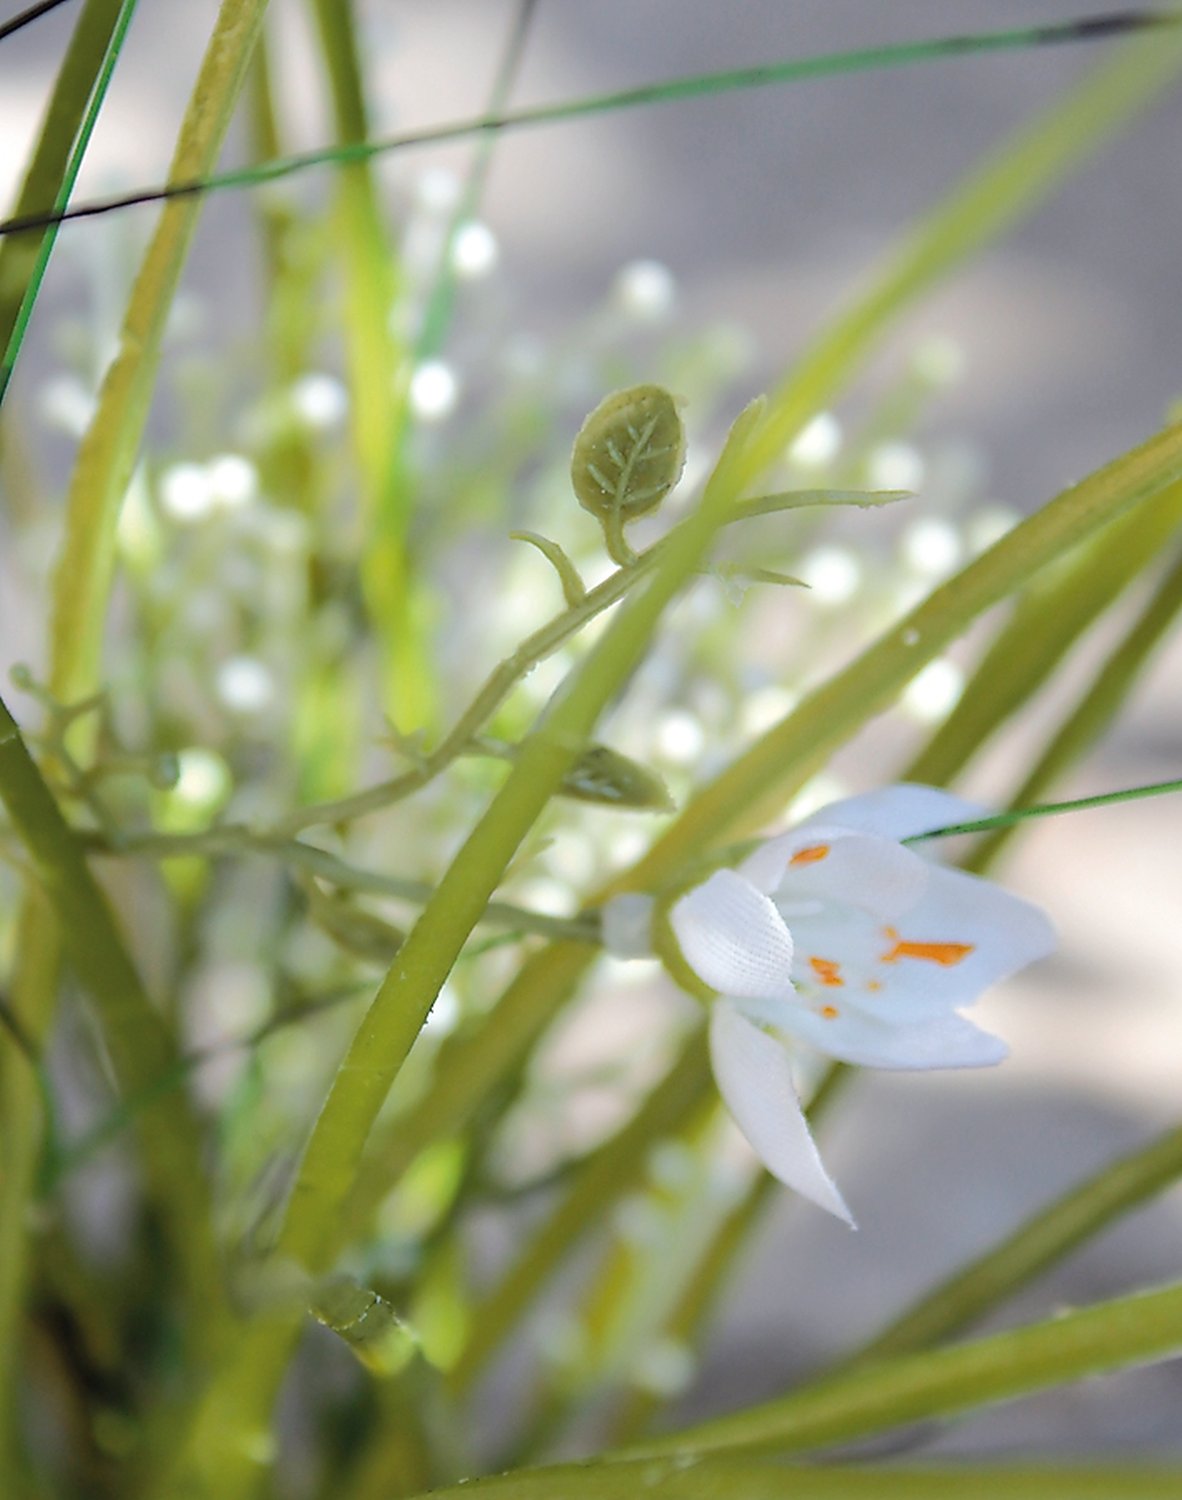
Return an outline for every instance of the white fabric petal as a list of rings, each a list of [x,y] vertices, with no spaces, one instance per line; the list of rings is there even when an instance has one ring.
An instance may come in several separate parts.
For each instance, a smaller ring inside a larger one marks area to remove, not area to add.
[[[972,1068],[996,1065],[1009,1054],[1005,1043],[956,1013],[904,1024],[877,1020],[858,1010],[838,1005],[832,1008],[837,1014],[826,1015],[803,1005],[794,1008],[790,1016],[780,1021],[791,1033],[825,1053],[846,1063],[887,1069],[916,1070]]]
[[[711,1007],[710,1046],[714,1075],[723,1100],[739,1128],[768,1170],[780,1181],[854,1227],[850,1211],[822,1163],[797,1096],[787,1051],[781,1043],[746,1019],[735,1007],[721,999]]]
[[[772,901],[735,871],[723,869],[676,902],[670,912],[670,922],[686,962],[708,986],[722,994],[740,997],[787,997],[793,993],[791,974],[793,947],[792,936]]]
[[[890,839],[900,840],[943,827],[976,820],[987,815],[987,809],[941,789],[915,784],[903,783],[832,803],[812,814],[799,825],[797,829],[809,828],[821,822]]]
[[[780,883],[771,894],[790,927],[817,902],[840,903],[845,910],[860,909],[889,922],[920,902],[933,869],[932,863],[894,840],[854,832],[819,823],[807,829],[794,830],[786,846],[787,860]]]
[[[971,951],[961,960],[949,966],[907,957],[881,965],[878,975],[893,998],[900,1020],[908,1003],[920,1009],[935,999],[952,1008],[970,1003],[989,988],[1055,949],[1055,932],[1044,911],[987,880],[956,870],[932,865],[930,881],[918,905],[896,921],[898,936],[906,943],[971,945]]]

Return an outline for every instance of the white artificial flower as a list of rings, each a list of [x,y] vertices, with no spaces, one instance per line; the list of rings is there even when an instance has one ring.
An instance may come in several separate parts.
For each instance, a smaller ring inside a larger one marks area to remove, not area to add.
[[[843,1062],[890,1069],[982,1067],[1000,1062],[1008,1049],[959,1013],[987,988],[1053,950],[1055,934],[1042,910],[985,880],[935,863],[900,840],[981,817],[982,810],[939,789],[904,784],[825,806],[789,832],[763,843],[737,870],[721,869],[672,905],[669,920],[686,962],[719,997],[710,1007],[710,1045],[714,1076],[730,1113],[770,1173],[852,1225],[849,1209],[820,1160],[797,1094],[791,1065],[793,1044],[802,1042]]]

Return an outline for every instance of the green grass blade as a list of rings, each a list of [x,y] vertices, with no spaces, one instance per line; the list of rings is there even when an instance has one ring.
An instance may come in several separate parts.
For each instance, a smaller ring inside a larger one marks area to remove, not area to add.
[[[1089,1464],[1085,1467],[1041,1467],[1006,1465],[981,1468],[872,1468],[783,1466],[738,1458],[693,1460],[676,1457],[605,1465],[589,1462],[517,1471],[429,1491],[433,1500],[467,1500],[473,1493],[491,1500],[632,1500],[651,1492],[665,1500],[1000,1500],[1144,1500],[1174,1500],[1182,1490],[1182,1469]]]
[[[51,627],[49,689],[60,703],[83,699],[95,686],[113,566],[115,528],[148,408],[165,320],[199,211],[196,199],[165,206],[138,276],[125,319],[120,346],[105,379],[95,416],[83,442],[69,490],[63,546],[55,575]],[[46,841],[36,857],[53,897],[77,902],[78,911],[54,912],[37,899],[28,901],[20,918],[14,1008],[34,1036],[47,1034],[53,1014],[62,938],[75,943],[84,931],[99,945],[92,956],[76,952],[81,974],[89,976],[121,1082],[134,1093],[145,1092],[172,1064],[171,1046],[102,906],[90,900],[94,886],[83,859],[7,715],[0,723],[0,739],[16,804],[9,811],[31,840]],[[164,1095],[144,1113],[142,1138],[152,1189],[167,1222],[175,1227],[191,1303],[208,1311],[195,1330],[212,1341],[220,1331],[221,1293],[210,1243],[212,1227],[196,1136],[180,1095]],[[173,164],[173,176],[188,177],[213,168],[266,0],[225,0],[183,126]]]
[[[1177,1181],[1182,1174],[1182,1126],[1156,1137],[1148,1146],[1108,1166],[1043,1209],[1004,1240],[923,1297],[852,1358],[857,1364],[920,1350],[959,1331],[1112,1222]]]
[[[27,750],[8,708],[0,701],[0,797],[29,854],[78,977],[94,999],[120,1086],[133,1094],[166,1074],[175,1063],[171,1037],[146,993],[107,904],[86,863],[85,856]],[[215,1322],[222,1301],[220,1273],[212,1240],[211,1205],[206,1189],[198,1130],[192,1117],[175,1098],[147,1102],[140,1117],[140,1141],[154,1191],[165,1212],[174,1252],[183,1269],[192,1308],[202,1309],[196,1332],[202,1336]],[[40,1039],[45,1030],[39,1017],[33,1019],[33,1035]]]
[[[1042,686],[1079,638],[1159,554],[1182,522],[1182,485],[1175,485],[1098,535],[1083,555],[1057,569],[1045,583],[1038,583],[1018,603],[977,666],[962,697],[938,731],[902,775],[901,779],[941,785],[949,784],[994,733]]]
[[[14,210],[19,217],[50,201],[60,211],[67,205],[135,7],[135,0],[87,0],[72,33]],[[3,402],[56,236],[56,225],[0,241],[0,398]]]
[[[621,1458],[663,1453],[700,1454],[722,1450],[771,1451],[784,1455],[819,1450],[873,1436],[918,1422],[950,1417],[1104,1374],[1155,1363],[1182,1353],[1182,1283],[1110,1300],[1011,1331],[952,1347],[875,1362],[797,1393],[682,1430],[620,1453]]]
[[[345,1208],[371,1128],[451,968],[520,845],[591,735],[597,718],[630,677],[667,605],[693,577],[736,498],[737,463],[727,448],[696,510],[667,537],[660,560],[554,696],[537,726],[520,745],[508,777],[453,860],[379,988],[338,1069],[303,1156],[276,1248],[277,1256],[317,1274],[330,1264],[341,1244]],[[208,1388],[169,1482],[175,1490],[233,1500],[249,1492],[257,1478],[258,1435],[266,1429],[278,1376],[299,1325],[295,1318],[273,1320],[254,1331]]]
[[[1122,514],[1182,479],[1182,424],[1175,424],[1056,497],[932,594],[849,665],[807,696],[795,711],[779,722],[691,800],[675,823],[625,880],[632,889],[664,879],[681,862],[698,856],[715,841],[740,835],[776,816],[788,796],[874,715],[886,707],[917,671],[960,635],[977,616],[1015,591],[1070,548],[1088,539]]]
[[[647,1153],[657,1139],[677,1131],[707,1095],[711,1079],[705,1034],[700,1029],[693,1034],[673,1067],[631,1119],[576,1173],[557,1204],[489,1295],[472,1312],[472,1333],[458,1362],[448,1375],[452,1394],[460,1394],[468,1389],[569,1252],[592,1225],[602,1222],[619,1196],[633,1188],[643,1172]]]
[[[50,690],[59,701],[70,702],[87,695],[96,684],[103,623],[113,570],[115,526],[137,454],[157,370],[164,327],[200,211],[196,199],[166,204],[142,261],[124,319],[118,351],[104,379],[94,417],[83,440],[68,492],[65,539],[54,582]],[[252,46],[262,21],[266,0],[224,0],[178,139],[170,175],[180,180],[205,170],[215,161],[243,81]]]
[[[1010,802],[1014,809],[1030,808],[1099,738],[1112,723],[1137,683],[1141,672],[1182,609],[1182,557],[1178,558],[1165,575],[1140,615],[1104,663],[1094,679],[1035,762]],[[969,856],[964,867],[977,872],[994,861],[1012,834],[1013,825],[992,831]]]
[[[420,728],[432,714],[430,675],[424,662],[415,599],[416,587],[407,553],[406,536],[411,510],[411,489],[401,448],[404,424],[397,419],[410,375],[409,366],[390,329],[397,288],[397,259],[384,222],[370,161],[356,157],[341,169],[338,186],[337,218],[345,283],[343,311],[354,449],[360,473],[365,544],[362,556],[362,585],[386,668],[384,700],[388,711],[404,733]],[[336,132],[341,143],[354,148],[368,141],[369,128],[351,0],[313,0],[313,9],[330,82]]]

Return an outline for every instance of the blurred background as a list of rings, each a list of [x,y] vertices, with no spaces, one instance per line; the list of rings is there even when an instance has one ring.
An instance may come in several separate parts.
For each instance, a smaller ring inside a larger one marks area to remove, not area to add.
[[[578,348],[619,340],[621,379],[663,378],[652,351],[692,343],[727,389],[727,411],[772,382],[899,237],[992,147],[1100,60],[1102,44],[969,57],[670,104],[507,134],[498,139],[444,362],[455,384],[432,421],[439,444],[487,420],[506,374],[563,347],[570,440],[600,367],[580,367]],[[1177,1119],[1182,1048],[1182,803],[1167,799],[1053,819],[1032,828],[1003,866],[1006,883],[1049,909],[1062,937],[1061,955],[984,1002],[982,1022],[1010,1040],[1014,1056],[998,1074],[859,1078],[824,1147],[861,1224],[856,1236],[784,1193],[751,1249],[686,1409],[699,1412],[771,1394],[827,1353],[869,1335],[883,1315],[1073,1181]],[[918,491],[906,518],[873,519],[874,546],[916,553],[915,581],[933,580],[971,545],[971,516],[1021,514],[1156,429],[1182,393],[1178,237],[1182,224],[1182,94],[1173,93],[902,325],[870,367],[849,410],[870,412],[908,369],[929,387],[911,437],[877,456],[877,480]],[[724,6],[677,0],[538,0],[510,103],[518,107],[792,56],[1105,12],[1070,0],[733,1]],[[375,133],[414,130],[483,113],[515,6],[507,0],[370,1],[360,5]],[[139,12],[76,193],[83,198],[160,182],[216,6],[209,0],[155,0]],[[71,449],[70,320],[108,318],[154,209],[64,227],[13,395],[51,476],[65,477]],[[1182,1370],[1173,1366],[1082,1387],[979,1420],[938,1439],[938,1451],[1182,1452]],[[175,360],[215,362],[254,337],[259,300],[247,194],[223,193],[207,205],[176,318]],[[1177,1190],[1119,1225],[1007,1308],[1007,1322],[1177,1275],[1182,1202]],[[1177,776],[1182,765],[1182,639],[1160,650],[1121,726],[1060,791],[1065,797]],[[68,5],[0,46],[0,198],[10,199],[72,19]],[[308,149],[332,137],[304,4],[271,0],[289,145]],[[465,143],[399,153],[380,162],[391,214],[427,224],[473,156]],[[17,570],[0,555],[0,668],[43,657],[35,581],[52,554],[50,525]],[[1058,702],[1054,696],[966,781],[983,800],[1002,795]],[[627,1039],[638,990],[618,987],[565,1045],[583,1060]],[[859,744],[833,770],[832,791],[862,789],[880,773],[884,751]],[[325,211],[333,173],[318,168],[293,188],[308,214]],[[176,445],[182,420],[166,400],[152,417],[157,442]],[[1088,651],[1070,664],[1066,683],[1087,681]]]

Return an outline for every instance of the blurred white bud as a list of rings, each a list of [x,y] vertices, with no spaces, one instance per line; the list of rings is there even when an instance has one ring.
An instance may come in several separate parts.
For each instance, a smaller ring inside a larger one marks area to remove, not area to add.
[[[660,1338],[646,1345],[639,1354],[631,1372],[632,1385],[647,1393],[664,1398],[674,1397],[686,1389],[693,1377],[695,1369],[695,1357],[691,1348],[685,1344],[670,1338]]]
[[[312,372],[297,379],[290,388],[290,400],[296,415],[309,427],[317,431],[326,431],[339,427],[347,414],[349,402],[348,393],[342,382],[335,377],[322,372]]]
[[[449,365],[439,360],[430,360],[419,366],[412,376],[409,395],[411,408],[418,417],[425,421],[440,421],[452,412],[457,401],[459,389],[457,378]]]
[[[202,747],[190,747],[179,752],[177,757],[178,773],[176,783],[170,795],[194,809],[211,810],[224,800],[231,788],[231,779],[228,767],[218,754]]]
[[[220,665],[216,673],[215,686],[218,698],[226,708],[236,713],[251,714],[263,711],[273,702],[275,693],[274,680],[268,667],[258,658],[247,655],[238,655],[228,659]]]
[[[816,548],[804,557],[798,570],[802,579],[811,589],[816,600],[824,605],[840,605],[853,597],[861,581],[862,571],[858,559],[847,549],[830,545]]]
[[[626,265],[618,272],[612,287],[612,298],[626,314],[642,322],[654,322],[665,318],[675,307],[677,291],[675,278],[667,266],[653,259],[640,259]]]
[[[982,507],[967,520],[966,529],[969,547],[974,554],[984,551],[1008,533],[1022,518],[1015,510],[1000,504]]]
[[[705,748],[705,734],[699,718],[684,710],[672,710],[662,715],[656,730],[655,742],[658,752],[668,760],[681,765],[690,765],[699,758]]]
[[[432,167],[422,172],[416,180],[415,196],[424,209],[437,213],[444,213],[453,208],[458,201],[461,188],[459,178],[452,172],[444,168]]]
[[[869,483],[872,488],[915,491],[919,489],[923,482],[925,471],[923,456],[913,444],[900,440],[893,440],[877,444],[868,456],[867,466]]]
[[[916,520],[907,527],[902,536],[901,549],[904,560],[914,571],[928,578],[939,578],[950,574],[960,562],[963,551],[962,539],[955,527],[946,520],[929,517]]]
[[[208,480],[215,504],[226,510],[236,510],[248,504],[257,497],[259,486],[258,474],[254,464],[240,454],[226,453],[214,457],[207,466]]]
[[[960,668],[946,658],[936,658],[925,666],[908,685],[903,694],[902,701],[907,710],[923,723],[940,721],[953,708],[960,697],[964,686],[964,677]]]
[[[454,237],[451,254],[452,266],[457,276],[463,279],[475,279],[488,274],[494,267],[500,254],[496,238],[487,225],[478,221],[472,221],[461,226]]]
[[[183,523],[193,523],[205,518],[214,509],[215,499],[208,471],[204,466],[192,463],[178,463],[164,470],[159,480],[159,495],[162,508],[173,520]]]
[[[40,389],[38,403],[42,417],[48,425],[64,432],[73,437],[81,437],[88,428],[96,407],[95,395],[74,375],[63,374],[49,378]]]
[[[962,377],[966,363],[964,351],[956,341],[945,336],[937,335],[927,339],[916,349],[912,358],[912,366],[915,373],[923,382],[936,389],[944,388],[953,384]]]
[[[841,426],[835,416],[828,412],[821,412],[811,419],[792,441],[788,449],[788,458],[792,463],[802,467],[823,467],[833,461],[840,449],[842,438]]]

